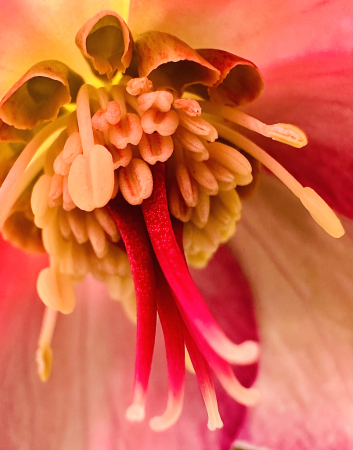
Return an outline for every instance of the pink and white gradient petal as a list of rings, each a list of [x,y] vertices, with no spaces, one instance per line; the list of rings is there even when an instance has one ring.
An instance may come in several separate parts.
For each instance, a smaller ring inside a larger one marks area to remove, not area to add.
[[[43,307],[35,290],[35,279],[41,268],[46,265],[46,258],[29,256],[1,241],[2,278],[7,280],[2,285],[2,296],[0,306],[1,351],[0,390],[2,400],[0,404],[0,448],[32,450],[65,450],[72,448],[115,450],[133,450],[137,447],[142,450],[178,450],[182,448],[202,449],[217,448],[228,449],[237,429],[243,420],[245,408],[229,398],[218,385],[217,392],[224,428],[214,432],[207,430],[207,416],[195,375],[187,374],[186,379],[184,407],[179,421],[169,430],[157,434],[149,428],[148,419],[164,413],[167,397],[167,369],[162,331],[158,329],[146,410],[147,420],[139,424],[132,424],[125,419],[125,412],[131,401],[135,354],[135,326],[126,318],[119,305],[108,299],[105,287],[91,278],[87,279],[77,291],[78,304],[70,316],[59,316],[53,340],[53,368],[50,380],[45,384],[39,381],[36,371],[35,355],[43,311]],[[228,249],[222,248],[205,271],[196,271],[195,278],[214,314],[231,338],[235,340],[256,339],[256,330],[249,287]],[[251,385],[256,375],[256,366],[237,368],[236,375],[245,386]],[[219,294],[225,301],[220,309]]]
[[[248,410],[244,425],[237,438],[252,444],[275,450],[350,449],[352,444],[351,412],[352,392],[352,312],[351,307],[352,273],[351,266],[352,244],[350,235],[333,242],[313,221],[297,200],[274,178],[266,175],[255,198],[244,206],[244,218],[231,245],[233,252],[238,258],[249,280],[253,290],[262,346],[259,376],[255,385],[262,392],[262,400],[253,408]],[[346,225],[351,229],[351,223],[346,219]]]
[[[263,71],[266,87],[261,98],[249,107],[249,111],[258,118],[268,123],[292,123],[302,128],[308,136],[308,146],[298,150],[285,147],[279,143],[260,138],[254,137],[265,148],[301,182],[312,187],[338,212],[352,218],[352,130],[353,126],[352,101],[352,52],[331,51],[324,53],[309,53],[293,60],[289,59],[265,67]]]

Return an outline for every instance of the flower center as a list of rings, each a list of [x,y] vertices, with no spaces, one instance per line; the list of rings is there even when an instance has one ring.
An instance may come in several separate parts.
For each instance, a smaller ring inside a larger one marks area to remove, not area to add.
[[[273,139],[298,148],[307,144],[306,135],[295,126],[287,124],[266,125],[237,108],[218,103],[227,93],[237,105],[242,99],[237,87],[242,85],[247,100],[257,97],[249,87],[251,83],[235,83],[236,89],[230,92],[226,75],[200,56],[214,57],[207,50],[197,53],[173,36],[153,32],[143,36],[138,45],[140,76],[121,76],[119,81],[97,88],[84,83],[78,75],[64,75],[69,69],[58,62],[42,62],[35,69],[47,76],[47,63],[54,63],[48,72],[52,78],[24,76],[0,103],[0,131],[20,142],[29,141],[16,160],[11,151],[6,161],[7,175],[0,189],[0,227],[5,238],[26,249],[46,250],[50,258],[50,266],[40,272],[37,282],[38,294],[46,306],[36,357],[39,376],[44,382],[49,378],[52,362],[51,342],[58,313],[70,314],[76,305],[74,285],[90,273],[98,280],[105,283],[112,298],[120,301],[127,314],[137,325],[136,362],[132,403],[125,414],[130,421],[144,420],[146,396],[153,354],[157,313],[163,329],[167,355],[169,386],[167,407],[163,415],[150,419],[152,429],[163,430],[172,425],[181,413],[184,389],[185,347],[193,364],[208,413],[210,430],[221,427],[210,367],[230,396],[243,405],[252,405],[259,399],[257,390],[243,387],[235,377],[230,364],[248,365],[258,360],[257,342],[247,341],[237,345],[228,339],[213,318],[191,278],[186,262],[202,268],[221,244],[231,237],[241,216],[241,197],[246,186],[254,185],[256,161],[268,167],[301,201],[318,223],[335,238],[344,234],[341,224],[329,207],[312,189],[304,187],[263,150],[234,129],[234,125],[244,127]],[[77,44],[94,69],[111,80],[117,70],[125,70],[130,64],[132,52],[127,26],[115,12],[103,12],[84,26],[77,35]],[[185,88],[195,83],[194,76],[211,89],[208,101],[201,100]],[[256,93],[261,89],[261,81],[253,66],[245,62],[241,75],[256,81]],[[77,93],[76,108],[59,109],[71,99],[73,91]],[[101,51],[99,36],[106,36],[110,44]],[[234,67],[243,59],[231,56]],[[41,128],[37,126],[49,119],[53,122]],[[117,44],[116,39],[123,39],[124,45]],[[158,49],[156,58],[151,50]]]

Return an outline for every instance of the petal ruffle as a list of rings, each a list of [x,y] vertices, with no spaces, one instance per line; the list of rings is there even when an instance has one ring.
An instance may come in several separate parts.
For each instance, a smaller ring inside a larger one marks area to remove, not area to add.
[[[53,341],[53,371],[49,381],[44,385],[36,378],[35,353],[43,309],[35,290],[35,279],[46,259],[26,256],[1,241],[1,257],[4,278],[0,319],[2,349],[0,353],[0,381],[2,400],[0,407],[0,448],[19,448],[35,450],[63,450],[74,448],[116,450],[122,448],[129,450],[166,450],[220,448],[227,449],[242,419],[245,408],[235,403],[219,389],[219,402],[225,425],[224,429],[217,432],[207,430],[207,416],[195,377],[188,373],[186,382],[185,403],[180,419],[174,427],[162,433],[153,432],[148,426],[148,420],[140,424],[132,424],[125,420],[125,412],[130,400],[133,383],[135,328],[126,318],[117,304],[107,299],[105,287],[91,279],[87,280],[78,291],[78,304],[72,315],[59,317]],[[231,338],[240,340],[256,338],[250,292],[246,280],[238,269],[229,250],[223,248],[205,271],[194,274],[214,312]],[[155,351],[147,407],[148,418],[164,411],[167,395],[167,372],[164,346],[159,329]],[[256,366],[241,369],[237,375],[244,384],[252,384],[256,371]],[[217,279],[217,286],[210,281]]]
[[[339,240],[333,240],[320,230],[300,204],[276,179],[266,176],[255,198],[243,207],[243,219],[231,244],[243,267],[253,288],[262,344],[261,367],[257,383],[262,395],[259,404],[250,410],[238,438],[255,445],[275,450],[350,449],[352,444],[351,416],[352,338],[351,292],[352,288],[351,257],[352,251],[350,238],[346,236]]]
[[[63,62],[76,72],[82,75],[88,83],[93,77],[87,64],[80,55],[75,45],[75,35],[82,25],[90,18],[103,9],[110,9],[116,11],[126,19],[129,5],[128,0],[102,0],[98,2],[94,0],[83,1],[77,0],[63,1],[55,0],[48,2],[44,0],[16,0],[9,2],[0,2],[1,27],[0,36],[0,99],[15,82],[32,66],[40,61],[56,59]]]

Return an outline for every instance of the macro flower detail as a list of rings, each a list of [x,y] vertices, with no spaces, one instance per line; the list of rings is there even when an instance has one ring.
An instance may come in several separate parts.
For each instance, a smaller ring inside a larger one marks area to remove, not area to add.
[[[258,344],[253,341],[232,343],[212,316],[191,278],[186,261],[195,267],[203,267],[222,243],[226,242],[234,233],[241,214],[242,189],[253,186],[256,161],[267,167],[296,195],[318,224],[334,237],[341,237],[344,232],[341,223],[326,203],[310,187],[304,187],[267,153],[238,131],[244,128],[299,149],[308,143],[305,134],[294,125],[282,123],[267,125],[241,111],[240,107],[256,99],[264,88],[262,78],[255,64],[224,51],[204,49],[197,51],[172,35],[153,31],[142,34],[134,43],[125,21],[115,12],[104,10],[86,23],[77,34],[76,43],[97,77],[97,85],[88,84],[65,65],[56,61],[43,61],[34,66],[13,86],[0,103],[0,139],[12,143],[14,153],[6,158],[0,194],[0,225],[4,238],[25,249],[45,251],[49,255],[50,265],[39,273],[37,284],[38,295],[46,306],[36,357],[39,376],[45,382],[49,377],[52,364],[51,344],[58,312],[69,314],[75,309],[76,299],[74,288],[89,273],[106,284],[112,298],[118,300],[137,327],[136,361],[132,402],[125,415],[130,421],[142,421],[145,416],[146,397],[153,355],[157,316],[161,322],[166,346],[169,386],[167,406],[164,414],[150,419],[150,426],[158,431],[171,427],[181,414],[184,391],[185,347],[190,356],[207,410],[209,429],[222,428],[211,373],[211,369],[229,396],[248,407],[258,400],[259,394],[255,389],[242,386],[235,376],[231,365],[250,365],[258,359]]]

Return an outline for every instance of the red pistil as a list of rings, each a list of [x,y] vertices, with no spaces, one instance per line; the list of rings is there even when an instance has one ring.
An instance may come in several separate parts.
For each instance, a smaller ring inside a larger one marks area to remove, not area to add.
[[[177,299],[179,307],[187,319],[193,331],[200,341],[203,341],[222,358],[231,363],[246,364],[253,362],[257,359],[257,344],[251,341],[238,345],[230,341],[225,335],[212,316],[191,277],[184,258],[178,246],[172,227],[168,208],[165,185],[165,164],[157,162],[151,169],[153,175],[154,185],[152,195],[142,203],[142,209],[147,227],[155,253],[166,278]]]
[[[137,301],[137,332],[135,378],[134,383],[133,402],[127,411],[127,418],[133,421],[142,421],[144,417],[144,408],[147,389],[150,373],[155,340],[157,307],[156,300],[156,287],[153,258],[153,252],[140,207],[129,204],[119,195],[108,207],[124,242],[130,263],[135,286]]]
[[[151,427],[157,431],[161,431],[169,427],[175,423],[179,417],[182,409],[184,391],[185,371],[185,359],[184,340],[182,326],[182,321],[169,286],[157,261],[155,265],[156,273],[156,278],[158,294],[157,301],[158,314],[161,322],[164,336],[168,369],[168,404],[165,413],[161,416],[153,418],[150,422]]]

